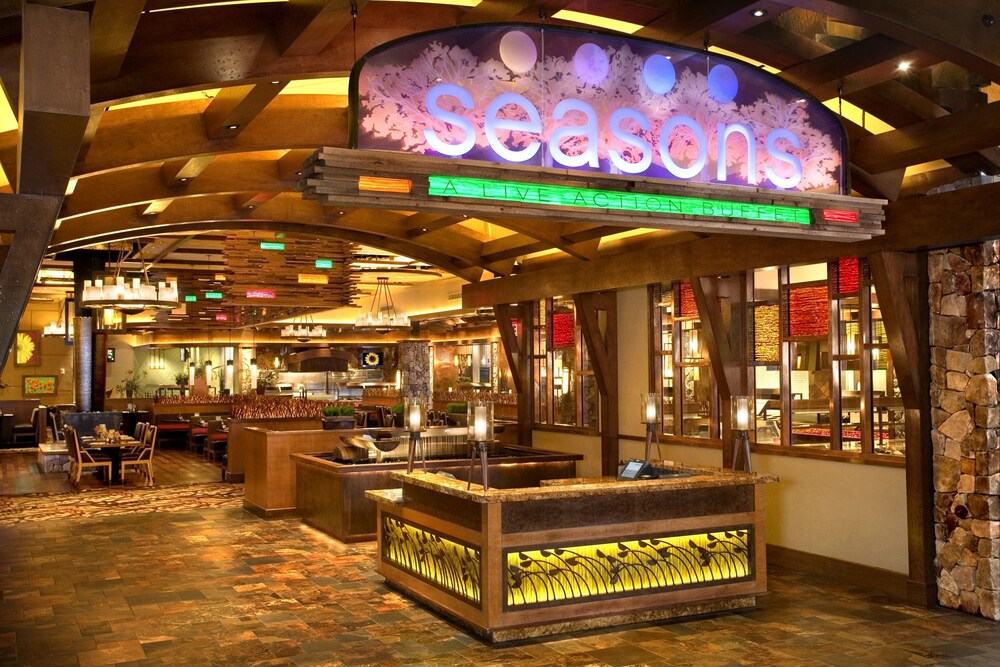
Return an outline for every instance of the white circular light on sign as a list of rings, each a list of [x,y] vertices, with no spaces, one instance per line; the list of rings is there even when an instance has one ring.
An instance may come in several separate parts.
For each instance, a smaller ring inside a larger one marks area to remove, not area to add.
[[[522,74],[531,70],[537,62],[537,49],[535,43],[526,33],[519,31],[512,31],[507,33],[501,38],[499,48],[501,60],[514,74]]]

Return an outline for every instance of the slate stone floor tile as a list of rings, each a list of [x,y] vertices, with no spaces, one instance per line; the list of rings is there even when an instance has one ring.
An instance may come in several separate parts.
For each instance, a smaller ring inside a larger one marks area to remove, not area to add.
[[[293,519],[263,521],[231,505],[232,490],[199,500],[196,493],[179,494],[188,508],[173,506],[166,492],[158,496],[151,512],[121,506],[112,515],[92,492],[83,495],[103,513],[80,516],[63,497],[50,509],[40,497],[18,506],[16,520],[0,524],[0,665],[7,667],[145,665],[333,667],[379,665],[582,667],[596,665],[660,665],[705,667],[739,665],[931,665],[996,666],[1000,660],[1000,624],[940,608],[913,607],[858,589],[775,567],[769,574],[770,591],[757,610],[680,622],[646,623],[491,646],[385,586],[374,567],[374,544],[341,544]]]

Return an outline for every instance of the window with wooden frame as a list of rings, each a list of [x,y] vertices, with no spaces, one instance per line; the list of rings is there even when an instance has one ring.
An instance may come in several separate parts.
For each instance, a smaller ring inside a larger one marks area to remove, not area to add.
[[[573,299],[565,297],[555,297],[538,302],[535,313],[535,355],[534,359],[535,393],[535,424],[594,430],[599,429],[599,399],[597,386],[587,350],[577,318]]]
[[[845,258],[830,263],[762,268],[746,274],[746,355],[750,388],[756,407],[750,438],[759,446],[785,448],[838,458],[898,459],[905,454],[905,427],[902,401],[876,294],[865,259]],[[651,287],[651,373],[662,398],[663,434],[677,437],[720,438],[717,391],[700,338],[701,325],[690,288],[685,282]]]
[[[654,327],[650,339],[654,346],[652,372],[661,401],[662,434],[696,438],[720,438],[718,394],[703,340],[701,323],[690,282],[676,282],[654,287],[653,294]]]

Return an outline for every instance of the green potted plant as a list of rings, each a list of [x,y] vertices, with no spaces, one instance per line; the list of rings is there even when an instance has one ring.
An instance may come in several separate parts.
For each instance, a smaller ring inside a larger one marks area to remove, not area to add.
[[[142,384],[146,376],[146,371],[135,372],[132,368],[125,371],[125,372],[120,382],[115,386],[115,390],[129,399],[142,392]]]
[[[328,405],[323,407],[323,426],[324,430],[342,429],[351,429],[355,427],[354,407],[350,405]]]

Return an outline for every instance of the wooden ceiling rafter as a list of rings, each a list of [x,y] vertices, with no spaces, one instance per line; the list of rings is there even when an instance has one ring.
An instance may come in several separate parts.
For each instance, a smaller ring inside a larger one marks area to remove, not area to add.
[[[203,115],[206,136],[211,140],[227,139],[237,136],[279,95],[287,82],[280,79],[263,83],[223,87],[204,110]]]

